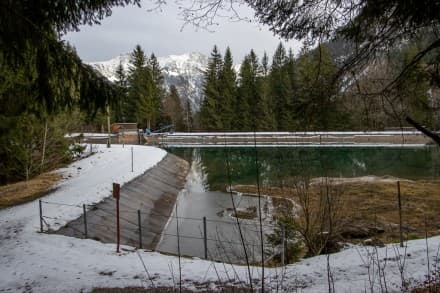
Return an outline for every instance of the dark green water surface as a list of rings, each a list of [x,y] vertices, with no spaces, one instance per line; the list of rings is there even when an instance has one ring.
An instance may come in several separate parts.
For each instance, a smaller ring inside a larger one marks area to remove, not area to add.
[[[391,176],[408,179],[427,179],[438,178],[440,174],[440,153],[438,147],[298,147],[213,147],[187,148],[180,147],[176,148],[167,148],[168,151],[189,161],[199,161],[207,177],[207,184],[210,190],[222,189],[229,184],[229,177],[232,184],[255,184],[258,163],[261,185],[281,186],[291,179],[297,177],[354,177],[371,175],[378,176]]]

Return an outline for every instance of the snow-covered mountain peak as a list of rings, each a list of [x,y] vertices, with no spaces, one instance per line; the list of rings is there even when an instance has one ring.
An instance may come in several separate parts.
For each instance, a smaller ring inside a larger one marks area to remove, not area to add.
[[[196,65],[201,64],[206,65],[208,61],[208,59],[206,55],[205,55],[201,53],[194,52],[190,53],[186,53],[181,55],[171,55],[164,57],[159,57],[158,59],[161,66],[163,65],[170,64],[174,64],[179,67],[186,67],[189,65]]]
[[[171,55],[164,57],[158,57],[159,64],[166,74],[174,76],[184,75],[186,76],[195,75],[197,76],[203,73],[207,66],[208,62],[208,58],[204,54],[198,53],[187,53],[180,55]]]
[[[116,81],[116,70],[119,65],[121,63],[126,71],[128,68],[129,61],[130,55],[128,54],[122,54],[120,55],[107,61],[93,62],[87,63],[90,65],[100,72],[102,74],[111,81]]]
[[[160,66],[163,72],[165,86],[168,87],[172,85],[176,86],[180,94],[182,100],[189,99],[192,105],[193,110],[198,110],[203,96],[202,90],[203,86],[203,78],[208,62],[208,57],[201,53],[193,52],[180,55],[172,55],[160,57],[157,57]],[[120,63],[126,71],[129,67],[130,54],[122,54],[108,61],[94,62],[88,63],[111,81],[116,81],[116,70]]]

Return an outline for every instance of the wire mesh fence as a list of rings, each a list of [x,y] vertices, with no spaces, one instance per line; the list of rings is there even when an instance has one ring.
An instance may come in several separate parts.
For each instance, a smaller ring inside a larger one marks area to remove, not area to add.
[[[263,244],[265,261],[271,259],[277,254],[282,254],[283,248],[278,244],[271,243],[267,236],[273,233],[278,223],[262,223],[263,233],[263,240],[260,236],[260,227],[258,221],[236,218],[232,215],[223,220],[209,218],[179,217],[174,214],[167,215],[152,211],[120,209],[120,226],[121,244],[173,254],[177,254],[233,263],[244,262],[246,254],[250,262],[255,263],[261,262],[261,248]],[[56,233],[81,238],[87,238],[109,243],[117,243],[116,223],[117,215],[116,209],[94,205],[79,205],[40,200],[40,232]],[[50,221],[58,221],[60,217],[53,217],[44,213],[47,205],[74,208],[82,211],[82,215],[76,219],[69,222],[56,232],[51,227]],[[157,221],[166,223],[166,226],[156,225]],[[280,239],[279,243],[284,243]]]
[[[376,182],[361,185],[356,184],[352,190],[350,185],[344,186],[337,181],[323,180],[313,185],[313,190],[298,186],[292,189],[295,199],[293,206],[288,206],[285,201],[272,198],[273,210],[270,219],[262,223],[262,234],[257,220],[258,212],[253,220],[235,217],[233,210],[222,219],[203,217],[179,216],[174,213],[166,214],[157,211],[161,209],[135,210],[123,206],[120,210],[120,229],[121,243],[136,247],[173,254],[177,254],[233,263],[242,263],[246,258],[251,263],[260,263],[262,258],[261,246],[263,246],[265,261],[274,260],[278,263],[286,263],[292,261],[292,255],[302,249],[311,255],[337,251],[342,243],[363,241],[366,245],[380,245],[391,242],[403,242],[410,239],[433,235],[439,224],[439,217],[435,210],[437,203],[435,185],[426,183],[423,189],[417,190],[418,183],[411,181],[397,181],[385,178],[381,185]],[[113,204],[81,205],[41,200],[40,205],[40,231],[52,233],[51,224],[60,220],[60,216],[45,212],[45,206],[54,206],[78,209],[79,217],[55,232],[80,238],[88,238],[107,243],[115,243],[117,232],[116,224],[117,212]],[[302,238],[302,248],[295,247],[295,240]],[[425,210],[422,214],[419,207],[423,206]]]

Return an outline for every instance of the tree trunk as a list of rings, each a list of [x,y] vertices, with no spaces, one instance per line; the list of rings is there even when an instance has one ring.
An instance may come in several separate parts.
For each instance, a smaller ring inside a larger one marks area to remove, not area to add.
[[[107,147],[110,147],[111,145],[111,136],[110,132],[111,134],[110,125],[110,108],[108,103],[106,107],[107,116],[107,120],[108,134],[108,140]]]
[[[43,170],[43,169],[45,161],[45,156],[46,148],[47,138],[48,126],[47,117],[45,120],[44,132],[43,141],[42,157],[41,159],[40,172],[44,171]]]

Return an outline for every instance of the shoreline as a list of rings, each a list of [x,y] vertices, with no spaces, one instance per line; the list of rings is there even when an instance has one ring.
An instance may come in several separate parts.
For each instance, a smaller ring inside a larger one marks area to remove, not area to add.
[[[327,190],[335,197],[338,213],[337,220],[340,224],[339,228],[342,235],[349,235],[343,237],[347,242],[356,243],[362,242],[371,238],[380,240],[384,243],[392,243],[398,240],[399,226],[397,192],[397,184],[399,180],[402,203],[403,228],[406,240],[424,238],[427,234],[429,237],[440,235],[440,216],[437,211],[440,207],[440,199],[437,195],[440,188],[440,179],[427,179],[411,180],[386,176],[379,177],[375,176],[364,176],[352,178],[328,178],[328,182],[322,178],[311,178],[308,189],[298,189],[294,187],[285,187],[269,186],[261,188],[261,195],[269,196],[279,200],[279,215],[283,215],[283,207],[287,204],[287,200],[300,209],[301,197],[307,196],[312,204],[309,208],[314,208],[314,203],[318,203],[323,191]],[[247,194],[256,193],[257,187],[253,185],[235,185],[233,190]],[[429,223],[425,224],[425,217],[430,218]],[[377,227],[381,228],[377,234]]]

